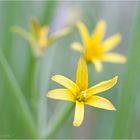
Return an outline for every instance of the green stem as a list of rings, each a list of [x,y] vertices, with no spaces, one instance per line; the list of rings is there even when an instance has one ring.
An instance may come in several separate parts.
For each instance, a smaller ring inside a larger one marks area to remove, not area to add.
[[[37,109],[38,95],[37,82],[38,78],[38,74],[39,62],[40,60],[35,57],[34,57],[31,63],[32,63],[31,70],[31,74],[30,72],[31,76],[31,81],[30,79],[31,87],[31,103],[34,115],[37,117]],[[37,122],[37,118],[35,118],[36,120]]]
[[[64,106],[64,108],[60,111],[56,110],[56,113],[54,115],[55,119],[53,118],[51,119],[50,124],[48,124],[49,127],[47,129],[47,134],[46,138],[49,139],[47,138],[52,138],[58,130],[62,127],[65,122],[69,117],[74,107],[74,104],[70,104],[66,106]]]
[[[18,86],[18,82],[17,82],[15,77],[11,70],[7,61],[5,58],[5,57],[2,52],[2,50],[0,50],[0,66],[3,71],[3,72],[10,84],[12,88],[13,92],[11,92],[17,101],[18,105],[20,109],[20,113],[23,115],[21,115],[23,118],[23,120],[26,126],[26,127],[33,137],[37,136],[36,135],[36,128],[33,116],[32,115],[28,105],[27,104],[25,97],[24,97],[19,85]]]

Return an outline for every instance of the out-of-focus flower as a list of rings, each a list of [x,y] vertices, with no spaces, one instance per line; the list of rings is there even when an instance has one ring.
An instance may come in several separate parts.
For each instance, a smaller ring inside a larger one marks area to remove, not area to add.
[[[75,50],[81,52],[83,56],[87,62],[92,62],[95,66],[97,72],[100,72],[102,69],[102,61],[106,62],[119,63],[125,63],[126,61],[126,60],[125,56],[121,55],[122,54],[107,52],[109,51],[117,46],[121,41],[121,36],[120,34],[116,34],[112,36],[105,40],[103,40],[105,34],[106,26],[106,22],[102,20],[98,22],[95,28],[95,29],[91,35],[89,33],[86,27],[83,22],[78,22],[77,26],[81,35],[83,42],[83,46],[78,42],[73,43],[71,47]]]
[[[33,51],[38,58],[38,56],[40,57],[44,51],[44,49],[48,47],[55,42],[55,41],[71,32],[71,29],[69,28],[65,28],[60,30],[56,32],[51,35],[48,35],[49,29],[49,27],[45,25],[46,26],[41,26],[41,25],[37,20],[32,18],[30,21],[30,30],[29,32],[24,30],[23,28],[17,26],[13,27],[12,26],[12,31],[17,33],[24,37],[27,41],[28,40],[33,50]]]
[[[56,75],[52,77],[52,80],[60,84],[66,88],[56,89],[49,91],[47,95],[49,98],[61,100],[71,101],[76,103],[75,112],[74,118],[73,125],[77,127],[80,126],[83,121],[84,117],[84,105],[88,105],[99,108],[110,110],[116,110],[115,108],[110,101],[102,97],[95,95],[97,94],[107,90],[113,87],[116,83],[118,78],[117,76],[113,78],[110,80],[104,81],[92,87],[88,88],[88,71],[86,61],[81,57],[78,63],[78,65],[76,75],[76,81],[75,83],[69,79],[61,75]]]
[[[48,26],[41,26],[39,22],[37,20],[33,19],[30,20],[31,29],[31,33],[36,41],[36,43],[37,43],[39,47],[43,48],[47,48],[49,44],[48,43],[48,33],[49,29]]]

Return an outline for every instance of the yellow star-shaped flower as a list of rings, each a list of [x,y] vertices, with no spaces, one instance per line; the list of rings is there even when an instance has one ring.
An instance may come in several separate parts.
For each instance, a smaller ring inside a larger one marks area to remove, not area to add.
[[[61,75],[56,75],[52,77],[52,80],[60,84],[66,88],[56,89],[52,90],[48,92],[47,96],[50,98],[54,99],[70,101],[76,103],[75,112],[74,118],[73,125],[77,127],[80,126],[83,121],[84,117],[84,105],[88,105],[99,108],[110,110],[116,110],[115,108],[110,101],[102,97],[95,95],[97,94],[107,90],[113,87],[116,83],[118,78],[117,76],[110,80],[104,81],[92,87],[88,88],[88,71],[86,61],[81,57],[78,63],[78,66],[76,74],[76,81],[75,83],[69,79]]]
[[[95,29],[91,35],[89,33],[84,23],[80,22],[77,25],[78,28],[82,38],[83,42],[83,46],[78,42],[73,43],[71,47],[75,50],[81,52],[87,62],[92,62],[95,66],[97,72],[100,72],[102,69],[102,61],[106,62],[119,63],[124,63],[126,60],[125,56],[121,55],[117,53],[110,53],[109,51],[118,45],[121,41],[121,36],[120,34],[116,34],[112,36],[105,40],[103,40],[105,34],[106,26],[106,22],[102,20],[98,22],[95,28]]]
[[[50,28],[46,25],[42,26],[39,22],[39,21],[33,18],[31,19],[30,20],[30,31],[26,31],[20,27],[16,26],[12,27],[12,31],[17,33],[24,37],[27,41],[28,40],[34,53],[36,54],[34,55],[38,57],[42,56],[43,53],[45,48],[47,48],[53,44],[54,42],[68,34],[72,31],[72,28],[67,28],[69,27],[61,29],[60,30],[55,32],[51,35],[48,35],[49,29]]]

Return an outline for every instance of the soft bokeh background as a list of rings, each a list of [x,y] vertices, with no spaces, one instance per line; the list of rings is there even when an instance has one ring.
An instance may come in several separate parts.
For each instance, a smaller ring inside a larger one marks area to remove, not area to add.
[[[43,25],[48,24],[50,29],[50,34],[61,28],[74,25],[76,21],[81,20],[85,22],[91,32],[99,20],[102,19],[106,20],[107,24],[107,30],[106,37],[118,32],[122,34],[123,38],[122,42],[114,51],[121,53],[127,56],[128,60],[125,65],[121,65],[106,63],[105,62],[103,72],[99,74],[95,72],[94,67],[89,64],[89,80],[90,86],[104,80],[109,79],[116,75],[119,75],[119,83],[111,90],[101,94],[103,96],[111,100],[117,108],[116,112],[107,111],[90,107],[85,107],[85,120],[81,127],[75,129],[72,125],[73,117],[73,110],[67,117],[63,125],[53,134],[52,138],[111,138],[140,138],[140,111],[139,107],[140,93],[139,86],[140,82],[140,78],[139,74],[140,70],[140,13],[139,3],[135,1],[115,2],[111,1],[107,2],[103,1],[98,2],[96,1],[91,2],[77,1],[55,1],[37,2],[32,1],[28,2],[1,2],[0,3],[0,138],[31,138],[35,137],[45,138],[47,133],[51,130],[55,123],[59,121],[59,117],[63,116],[63,111],[69,109],[72,103],[47,99],[46,94],[48,90],[59,87],[49,79],[53,74],[62,74],[74,80],[77,62],[79,55],[78,53],[70,49],[70,44],[75,41],[81,41],[77,30],[72,33],[59,40],[46,50],[43,58],[40,63],[37,80],[37,87],[38,95],[36,103],[36,111],[33,111],[32,103],[35,89],[31,86],[34,82],[33,75],[35,65],[33,55],[31,51],[29,43],[25,39],[18,35],[11,32],[10,29],[13,25],[18,25],[28,30],[29,17],[36,17]],[[27,112],[26,107],[31,111],[35,120],[35,128],[37,132],[36,136],[32,133],[32,128],[28,126],[32,119],[27,121],[24,115]],[[22,105],[25,105],[24,109],[22,110]],[[26,106],[24,100],[28,103]],[[33,115],[37,113],[37,116]]]

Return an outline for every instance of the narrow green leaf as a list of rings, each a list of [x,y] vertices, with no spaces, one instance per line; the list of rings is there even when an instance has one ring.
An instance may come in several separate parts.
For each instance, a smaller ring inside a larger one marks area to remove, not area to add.
[[[120,91],[121,95],[120,103],[118,108],[117,111],[117,117],[116,119],[114,131],[113,138],[119,138],[124,139],[137,138],[133,136],[133,131],[134,133],[135,129],[133,125],[135,120],[134,118],[136,114],[135,106],[136,104],[136,100],[140,94],[140,89],[138,83],[140,83],[140,79],[138,74],[140,73],[140,6],[137,10],[136,24],[135,22],[133,33],[131,45],[129,51],[128,60],[121,87]],[[139,136],[140,138],[140,134],[138,134]]]
[[[57,2],[55,1],[46,1],[45,3],[44,1],[45,9],[42,16],[42,23],[45,24],[50,24],[53,19],[54,15],[53,17],[55,10],[54,9],[56,8]]]
[[[34,138],[35,135],[36,137],[36,128],[33,116],[32,115],[30,109],[29,111],[29,107],[27,103],[19,86],[13,73],[12,72],[12,71],[9,66],[2,52],[2,50],[0,50],[0,67],[2,71],[3,69],[3,75],[4,73],[5,77],[11,86],[13,90],[13,92],[11,92],[15,98],[21,110],[22,116],[21,114],[22,118],[22,119],[25,123],[25,124],[30,132]]]
[[[54,118],[53,116],[51,120],[50,119],[50,124],[47,126],[49,126],[47,132],[47,136],[45,137],[49,138],[53,138],[53,137],[58,130],[59,132],[60,127],[61,129],[62,127],[64,124],[64,123],[69,117],[71,113],[74,108],[74,104],[68,104],[68,105],[61,107],[61,111],[59,106],[57,109],[56,107],[56,110],[54,114],[53,113]],[[58,110],[59,108],[59,112]]]

